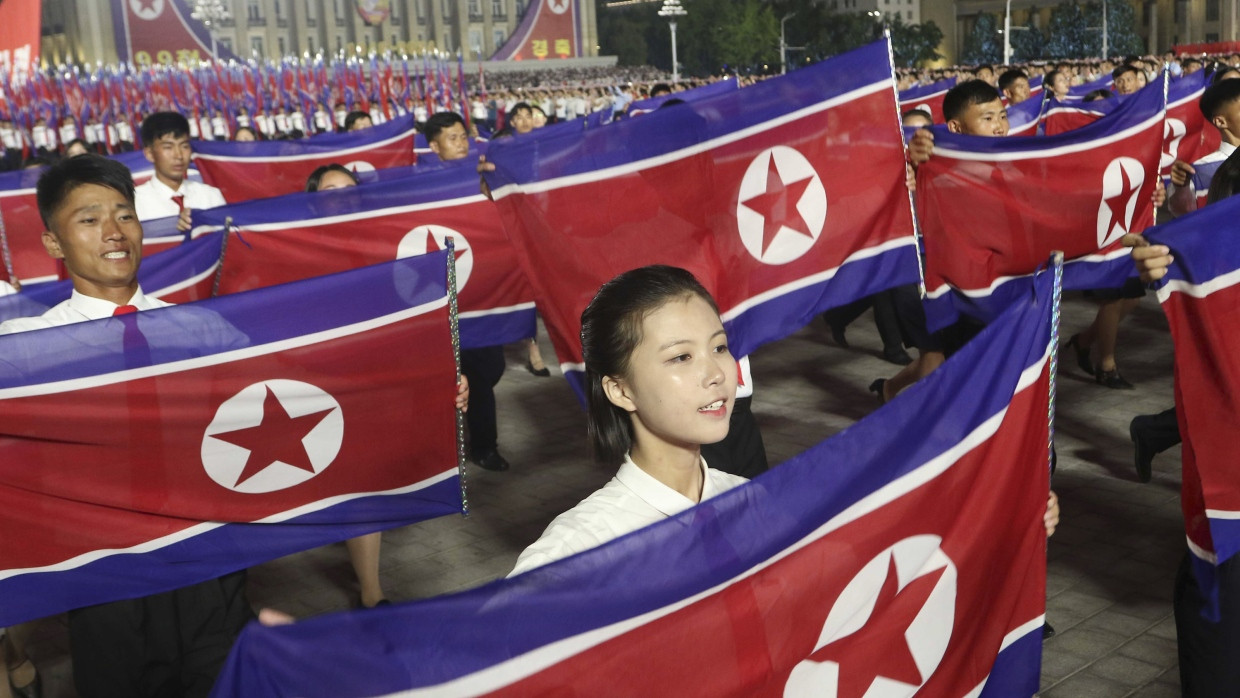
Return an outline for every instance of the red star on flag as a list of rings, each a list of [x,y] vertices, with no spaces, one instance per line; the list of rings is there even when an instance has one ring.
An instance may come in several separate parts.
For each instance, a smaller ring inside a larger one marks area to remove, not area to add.
[[[281,462],[314,474],[314,470],[302,440],[335,408],[330,408],[298,417],[291,417],[283,405],[267,386],[263,409],[263,418],[259,425],[213,435],[214,437],[250,451],[244,467],[234,486],[238,486],[276,462]]]
[[[154,5],[157,0],[139,0],[140,4],[139,12],[142,13],[148,11],[154,12],[155,8]]]
[[[837,698],[861,698],[877,677],[881,676],[914,686],[920,686],[923,679],[911,653],[905,634],[910,624],[923,607],[946,567],[914,579],[902,590],[897,591],[898,581],[895,558],[891,556],[887,574],[867,623],[857,631],[823,647],[808,658],[816,662],[833,661],[839,665]]]
[[[442,250],[446,248],[446,244],[441,247],[432,232],[426,232],[426,252],[429,253]],[[459,262],[462,256],[466,254],[469,250],[454,243],[454,261]]]
[[[1121,190],[1115,195],[1104,199],[1105,204],[1110,208],[1111,217],[1107,230],[1107,236],[1118,225],[1127,233],[1126,214],[1126,209],[1132,197],[1139,188],[1139,186],[1134,185],[1129,178],[1127,170],[1121,165],[1120,169],[1121,181]]]
[[[776,166],[775,159],[772,155],[768,163],[767,184],[765,192],[740,202],[746,207],[763,216],[764,220],[763,241],[760,253],[765,254],[773,240],[784,226],[811,239],[813,235],[809,230],[807,224],[795,206],[812,181],[812,177],[808,177],[786,184],[781,178]]]

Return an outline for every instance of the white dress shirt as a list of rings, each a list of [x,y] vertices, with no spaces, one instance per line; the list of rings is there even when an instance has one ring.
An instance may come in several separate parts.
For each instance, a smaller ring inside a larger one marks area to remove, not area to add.
[[[42,316],[11,319],[0,324],[0,335],[22,332],[111,317],[118,305],[108,301],[84,295],[74,290],[69,298],[48,310]],[[165,307],[171,305],[161,300],[146,296],[140,287],[126,305],[131,305],[142,311]]]
[[[135,206],[139,221],[145,221],[179,215],[181,209],[172,198],[176,193],[184,196],[184,207],[192,210],[207,209],[227,204],[219,189],[203,183],[188,179],[183,180],[179,188],[175,191],[154,176],[145,183],[135,188]]]
[[[521,553],[510,577],[593,548],[611,540],[689,509],[696,503],[648,474],[626,456],[615,477],[604,486],[552,521],[541,537]],[[702,502],[746,482],[745,478],[711,469],[701,460],[703,475]]]

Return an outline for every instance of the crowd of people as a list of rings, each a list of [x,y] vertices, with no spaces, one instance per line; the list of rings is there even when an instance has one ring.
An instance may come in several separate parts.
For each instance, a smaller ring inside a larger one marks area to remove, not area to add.
[[[601,288],[581,318],[590,437],[597,461],[619,469],[613,481],[559,518],[520,557],[513,575],[590,548],[716,495],[767,469],[766,456],[744,393],[738,394],[738,376],[748,376],[747,361],[731,355],[715,301],[690,274],[675,267],[656,266],[626,272]],[[194,138],[216,130],[213,119],[199,124],[178,113],[160,112],[146,116],[137,134],[156,175],[137,188],[123,165],[98,156],[99,141],[69,141],[22,165],[45,168],[37,186],[47,254],[64,262],[74,295],[42,316],[0,323],[0,335],[145,311],[167,305],[144,294],[137,282],[143,221],[178,215],[178,228],[190,229],[194,211],[225,204],[219,190],[187,178]],[[239,629],[254,616],[245,598],[243,571],[174,591],[70,612],[75,682],[80,695],[206,695]],[[681,89],[664,83],[585,84],[600,76],[573,73],[549,80],[582,83],[574,87],[531,85],[524,76],[510,76],[470,120],[452,110],[415,116],[431,150],[442,160],[489,171],[489,162],[469,159],[469,136],[521,137],[550,122],[569,120]],[[992,137],[1007,136],[1006,106],[1028,99],[1030,71],[1041,71],[1049,92],[1064,95],[1069,87],[1110,75],[1117,95],[1133,93],[1151,79],[1160,61],[1138,58],[1120,62],[1084,61],[996,70],[989,66],[903,73],[900,87],[955,77],[958,81],[943,101],[943,118],[951,132]],[[883,403],[937,368],[979,329],[968,322],[930,333],[916,286],[890,290],[826,315],[834,339],[844,346],[847,324],[873,305],[888,360],[903,367],[870,387]],[[1172,203],[1170,216],[1195,208],[1199,192],[1240,183],[1235,147],[1240,141],[1240,83],[1236,55],[1207,66],[1215,77],[1201,100],[1201,111],[1223,137],[1220,152],[1195,163],[1178,162],[1172,172],[1170,193],[1157,189],[1154,204]],[[466,410],[471,460],[478,466],[499,472],[512,467],[498,451],[494,389],[505,369],[502,346],[461,352],[462,380],[455,406]],[[1080,367],[1107,389],[1132,389],[1117,368],[1119,323],[1145,289],[1135,283],[1094,292],[1101,305],[1095,323],[1067,342]],[[1186,695],[1226,695],[1240,683],[1233,645],[1222,648],[1223,661],[1182,649],[1180,664]],[[222,136],[238,140],[303,136],[320,125],[320,115],[238,114]],[[377,577],[381,534],[371,534],[348,542],[359,588],[358,607],[372,607],[388,602]],[[20,650],[21,629],[11,629],[3,642],[7,682],[16,695],[37,695],[38,675]],[[919,128],[909,139],[908,183],[915,188],[914,170],[934,157],[934,140],[926,113],[913,109],[903,115],[905,126]],[[309,174],[307,193],[359,185],[356,175],[341,165],[327,165]],[[1129,239],[1145,281],[1160,276],[1168,261],[1167,250]],[[336,110],[321,130],[362,130],[382,121],[380,112]],[[1181,634],[1213,635],[1177,588],[1177,618],[1186,617]],[[1138,475],[1146,481],[1155,448],[1133,423]],[[1059,521],[1059,503],[1051,492],[1041,522],[1050,537]],[[531,339],[526,369],[537,375],[550,375]],[[1175,64],[1189,74],[1206,64],[1185,57]],[[292,620],[268,613],[268,623]]]

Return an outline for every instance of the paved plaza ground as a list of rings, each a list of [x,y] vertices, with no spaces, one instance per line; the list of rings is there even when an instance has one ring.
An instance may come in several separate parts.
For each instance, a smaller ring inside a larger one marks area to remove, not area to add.
[[[1136,391],[1107,390],[1080,373],[1070,355],[1061,356],[1057,429],[1058,470],[1053,483],[1062,500],[1062,524],[1049,545],[1047,617],[1059,634],[1044,643],[1041,695],[1051,698],[1104,696],[1153,698],[1179,695],[1172,594],[1175,571],[1185,549],[1179,502],[1179,449],[1157,457],[1153,482],[1139,484],[1134,473],[1128,423],[1134,415],[1161,411],[1172,404],[1172,351],[1166,321],[1150,294],[1121,327],[1120,367]],[[551,519],[603,484],[614,473],[591,463],[586,449],[584,416],[563,379],[534,377],[523,369],[523,350],[509,347],[508,371],[498,387],[501,451],[514,464],[511,472],[495,473],[468,466],[470,517],[447,517],[388,532],[384,539],[382,579],[392,600],[417,599],[476,586],[507,574],[523,547],[535,540]],[[869,313],[848,328],[849,349],[835,347],[821,321],[787,339],[759,350],[752,358],[756,390],[753,408],[762,430],[773,466],[857,421],[878,407],[866,387],[874,378],[894,375],[896,368],[878,359],[880,344]],[[356,603],[356,590],[344,545],[335,545],[275,560],[251,570],[251,601],[304,616],[345,609]],[[45,677],[45,695],[51,698],[73,697],[64,616],[40,622],[29,650]],[[1063,337],[1083,329],[1092,321],[1095,305],[1071,295],[1065,302]],[[544,334],[543,354],[553,355]]]

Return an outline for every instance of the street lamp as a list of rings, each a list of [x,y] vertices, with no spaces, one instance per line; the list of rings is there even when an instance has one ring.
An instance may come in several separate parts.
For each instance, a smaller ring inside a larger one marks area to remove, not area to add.
[[[207,27],[212,43],[211,51],[213,60],[218,61],[218,52],[215,34],[215,24],[232,18],[231,14],[223,0],[193,0],[191,14],[191,18],[203,23]]]
[[[786,74],[786,54],[787,46],[785,38],[785,24],[787,20],[795,16],[795,11],[781,18],[780,25],[780,43],[781,65],[781,75]]]
[[[677,27],[677,18],[687,15],[687,12],[681,4],[680,0],[663,0],[663,5],[657,14],[662,17],[668,17],[671,33],[671,40],[673,71],[673,82],[678,84],[679,78],[679,73],[677,57],[676,31]]]

